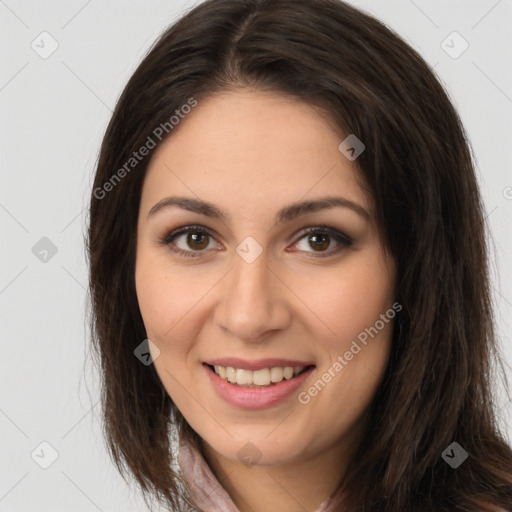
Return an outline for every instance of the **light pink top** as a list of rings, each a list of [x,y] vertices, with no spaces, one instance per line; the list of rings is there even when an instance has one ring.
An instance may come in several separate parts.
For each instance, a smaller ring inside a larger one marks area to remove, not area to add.
[[[200,452],[190,443],[182,443],[180,440],[178,460],[183,476],[195,494],[194,498],[198,506],[209,512],[240,512],[226,491],[221,485],[211,470],[207,462]],[[327,497],[320,505],[315,512],[328,512],[328,507],[331,502],[331,498]]]

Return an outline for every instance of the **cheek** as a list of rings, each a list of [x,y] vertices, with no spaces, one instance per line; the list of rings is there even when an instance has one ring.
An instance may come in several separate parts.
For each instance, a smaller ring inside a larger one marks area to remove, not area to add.
[[[306,275],[296,281],[295,291],[313,314],[307,315],[316,325],[315,330],[329,351],[337,349],[341,350],[361,333],[372,326],[394,303],[394,267],[387,268],[383,259],[375,254],[367,254],[358,258],[357,253],[351,263],[323,272],[316,272],[309,280]],[[382,338],[389,334],[392,321],[382,327],[379,321],[379,330],[382,330]]]
[[[138,302],[148,337],[153,340],[161,347],[166,338],[173,335],[179,321],[185,314],[190,297],[183,289],[184,283],[180,283],[178,276],[171,275],[163,265],[161,260],[148,250],[139,247],[135,270],[135,283]]]
[[[141,313],[148,335],[150,332],[160,338],[164,332],[172,326],[173,316],[177,313],[173,305],[180,304],[169,290],[168,284],[169,280],[168,276],[159,272],[158,268],[145,263],[144,258],[141,258],[136,264],[135,280],[137,297]]]
[[[182,396],[184,387],[187,388],[187,374],[190,370],[187,365],[187,355],[190,350],[190,341],[195,335],[196,323],[190,322],[191,316],[187,314],[197,302],[197,298],[192,294],[187,292],[191,287],[179,273],[170,272],[168,266],[165,266],[160,257],[142,249],[138,251],[135,272],[135,282],[138,301],[147,336],[159,349],[158,357],[154,358],[154,367],[168,394],[179,404],[186,403],[187,395]]]
[[[191,342],[198,334],[202,324],[196,319],[203,314],[202,306],[205,296],[215,285],[219,280],[215,273],[195,271],[193,266],[185,267],[171,266],[165,251],[158,253],[142,246],[138,251],[135,272],[135,280],[136,290],[139,306],[148,338],[155,342],[165,355],[173,356],[189,351]]]
[[[160,254],[140,246],[137,255],[137,261],[135,267],[135,284],[139,306],[148,337],[153,337],[163,343],[168,339],[177,340],[181,326],[186,322],[186,316],[198,303],[204,293],[203,288],[208,284],[195,280],[191,281],[190,271],[173,271],[169,264],[164,251]]]
[[[313,408],[319,408],[335,426],[334,430],[343,429],[361,415],[372,399],[386,368],[391,348],[391,340],[395,314],[393,307],[395,271],[393,266],[387,267],[384,260],[377,253],[366,255],[354,261],[352,265],[339,268],[315,283],[323,293],[315,293],[312,308],[322,320],[315,337],[322,344],[325,354],[319,377],[322,382],[312,384],[311,392]]]

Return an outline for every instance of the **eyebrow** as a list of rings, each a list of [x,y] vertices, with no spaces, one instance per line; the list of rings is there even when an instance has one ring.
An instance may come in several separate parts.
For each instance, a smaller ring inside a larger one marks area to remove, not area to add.
[[[360,205],[348,199],[337,196],[329,196],[318,199],[293,203],[284,207],[277,212],[275,220],[276,224],[289,222],[300,216],[330,208],[339,207],[350,209],[365,219],[369,221],[371,217],[367,211]],[[227,220],[231,220],[231,216],[218,207],[211,203],[202,200],[186,197],[173,196],[164,198],[154,205],[148,213],[148,218],[159,212],[174,206],[192,212],[215,218],[223,221]]]

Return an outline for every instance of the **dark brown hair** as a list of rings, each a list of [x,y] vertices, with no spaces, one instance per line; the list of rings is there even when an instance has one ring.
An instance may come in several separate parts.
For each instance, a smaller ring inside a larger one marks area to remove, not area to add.
[[[476,180],[470,147],[461,121],[442,86],[424,60],[394,32],[374,18],[338,0],[209,0],[192,9],[159,37],[129,81],[118,102],[103,139],[91,199],[87,248],[90,260],[91,325],[93,345],[101,363],[104,430],[110,452],[122,475],[131,472],[146,495],[156,496],[174,510],[179,510],[181,497],[190,500],[175,469],[169,438],[172,429],[198,445],[200,440],[168,396],[152,365],[144,366],[134,355],[134,350],[146,337],[135,290],[136,229],[142,187],[150,156],[140,161],[127,175],[113,182],[112,177],[162,124],[192,97],[199,103],[215,92],[244,88],[278,92],[323,109],[344,134],[354,133],[367,147],[357,160],[360,174],[374,201],[382,238],[397,262],[401,329],[394,329],[392,354],[386,373],[371,405],[369,426],[340,486],[347,495],[347,502],[335,501],[333,511],[489,511],[512,504],[512,450],[500,432],[492,390],[497,361],[504,370],[493,326],[483,208]],[[453,470],[440,455],[455,440],[469,453],[468,460]]]

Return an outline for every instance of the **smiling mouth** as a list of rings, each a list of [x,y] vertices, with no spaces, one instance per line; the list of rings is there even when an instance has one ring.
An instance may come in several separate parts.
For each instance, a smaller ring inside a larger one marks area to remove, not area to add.
[[[311,365],[296,367],[281,367],[263,368],[259,370],[251,370],[215,365],[204,363],[211,371],[226,382],[235,386],[247,388],[268,388],[289,380],[293,379],[315,367],[315,365]]]

